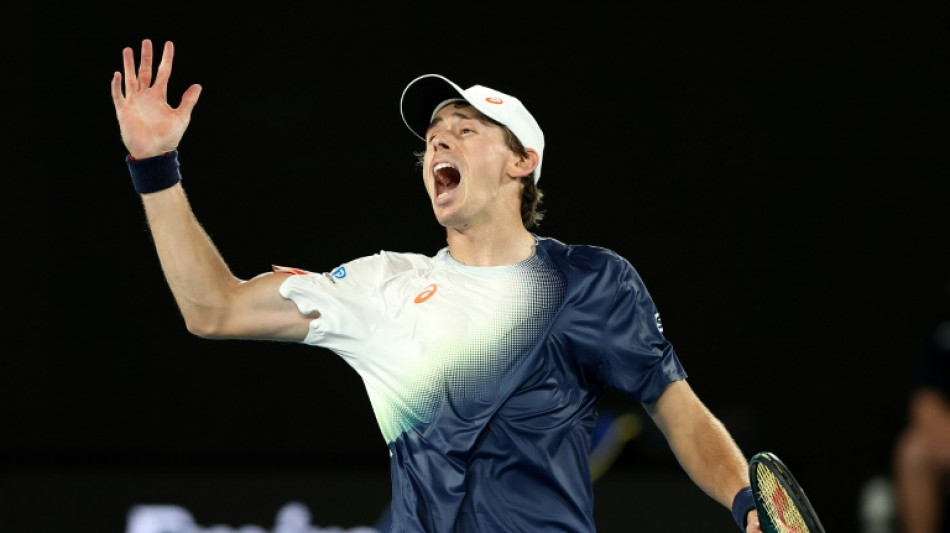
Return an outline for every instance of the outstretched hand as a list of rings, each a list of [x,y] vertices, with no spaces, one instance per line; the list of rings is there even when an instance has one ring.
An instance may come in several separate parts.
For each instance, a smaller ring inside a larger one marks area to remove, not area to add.
[[[122,73],[117,71],[112,75],[111,90],[122,139],[130,155],[137,159],[159,155],[176,149],[190,121],[192,111],[198,100],[201,90],[201,85],[193,84],[184,92],[179,107],[173,108],[168,104],[167,87],[172,68],[174,45],[170,41],[165,43],[160,63],[153,84],[152,75],[153,52],[151,40],[145,39],[142,43],[139,69],[136,75],[133,50],[129,47],[122,50],[125,76],[124,95],[122,88]]]

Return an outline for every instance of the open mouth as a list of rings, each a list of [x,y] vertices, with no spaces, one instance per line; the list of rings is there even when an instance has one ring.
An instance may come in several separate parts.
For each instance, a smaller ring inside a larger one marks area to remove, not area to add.
[[[442,198],[448,194],[448,192],[457,187],[460,181],[460,173],[452,164],[444,162],[436,164],[433,170],[436,198]]]

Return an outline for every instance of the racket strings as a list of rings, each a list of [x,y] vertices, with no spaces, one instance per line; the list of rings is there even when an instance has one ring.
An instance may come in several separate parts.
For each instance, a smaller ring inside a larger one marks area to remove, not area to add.
[[[809,528],[794,502],[785,489],[769,468],[759,464],[755,470],[758,481],[759,498],[763,505],[765,511],[778,533],[810,533]]]

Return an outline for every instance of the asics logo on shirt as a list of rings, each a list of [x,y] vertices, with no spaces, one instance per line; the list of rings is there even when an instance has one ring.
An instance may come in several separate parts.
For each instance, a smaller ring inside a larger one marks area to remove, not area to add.
[[[437,285],[433,283],[425,287],[424,290],[417,295],[414,300],[415,303],[422,303],[426,301],[430,298],[436,293],[437,289]]]
[[[339,267],[332,271],[331,274],[334,278],[338,279],[342,279],[346,277],[347,273],[345,267],[341,266],[339,266]]]

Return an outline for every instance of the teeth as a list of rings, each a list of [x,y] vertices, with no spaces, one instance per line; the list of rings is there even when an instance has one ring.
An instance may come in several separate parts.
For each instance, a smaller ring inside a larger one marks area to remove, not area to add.
[[[451,164],[444,162],[436,164],[433,168],[433,173],[437,182],[443,185],[447,185],[448,182],[440,175],[439,171],[445,168],[452,168]]]
[[[442,192],[436,197],[439,199],[441,199],[448,195],[448,192]]]

